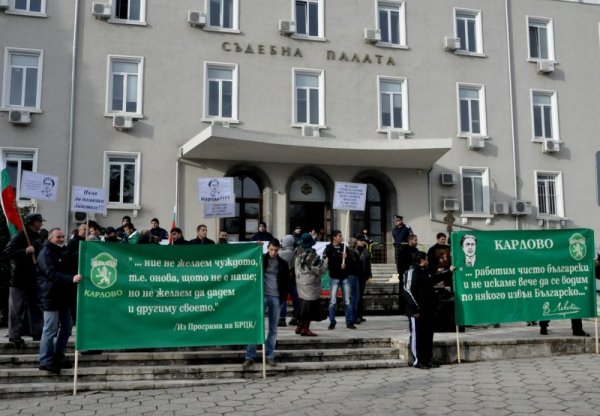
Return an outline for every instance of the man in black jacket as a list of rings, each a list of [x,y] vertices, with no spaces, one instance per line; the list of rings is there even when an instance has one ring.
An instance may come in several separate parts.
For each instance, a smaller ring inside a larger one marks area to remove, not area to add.
[[[403,293],[406,301],[406,310],[411,322],[410,348],[414,358],[413,366],[422,369],[427,369],[438,366],[432,362],[433,348],[433,340],[435,315],[437,299],[434,290],[434,279],[429,275],[427,256],[423,251],[416,254],[414,265],[409,268],[404,277],[404,289]]]
[[[9,341],[15,344],[16,348],[22,348],[25,344],[22,338],[25,316],[27,312],[29,321],[29,333],[34,340],[39,340],[42,332],[42,322],[43,318],[37,296],[35,256],[39,253],[41,245],[41,238],[39,234],[44,220],[41,214],[30,214],[26,216],[24,229],[14,236],[5,247],[3,254],[10,258],[11,270],[9,294]]]
[[[43,309],[44,323],[39,352],[40,370],[48,371],[56,374],[60,373],[61,368],[68,368],[71,364],[64,361],[64,353],[72,328],[72,320],[70,308],[71,300],[74,284],[80,281],[80,275],[69,274],[69,267],[64,247],[65,236],[61,228],[52,228],[49,233],[48,240],[42,248],[38,257],[38,279],[39,294]]]
[[[268,252],[263,255],[264,293],[264,307],[268,314],[268,334],[265,343],[265,350],[267,362],[270,366],[275,366],[275,350],[277,334],[277,328],[280,311],[280,303],[288,300],[290,273],[287,262],[278,255],[281,246],[279,240],[274,239],[269,242],[268,248]],[[252,366],[256,357],[256,345],[248,345],[246,352],[245,360],[242,365],[243,369],[245,370]]]

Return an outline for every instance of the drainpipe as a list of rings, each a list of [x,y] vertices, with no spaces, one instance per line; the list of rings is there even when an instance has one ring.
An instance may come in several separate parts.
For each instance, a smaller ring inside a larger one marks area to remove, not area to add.
[[[67,197],[67,206],[64,228],[65,232],[69,230],[70,219],[69,212],[70,214],[71,189],[73,162],[74,126],[75,102],[76,80],[77,43],[78,35],[78,24],[79,2],[78,0],[74,0],[74,20],[72,48],[71,82],[71,84],[69,118],[69,131],[67,167],[67,187],[66,191]]]
[[[512,49],[511,42],[510,27],[509,0],[505,0],[505,12],[506,28],[507,50],[508,77],[510,110],[511,133],[513,170],[514,192],[514,198],[519,200],[517,157],[517,148],[514,114],[514,100],[513,91],[514,87],[513,82],[513,67],[511,53]],[[515,218],[515,229],[520,230],[520,220],[518,214]]]

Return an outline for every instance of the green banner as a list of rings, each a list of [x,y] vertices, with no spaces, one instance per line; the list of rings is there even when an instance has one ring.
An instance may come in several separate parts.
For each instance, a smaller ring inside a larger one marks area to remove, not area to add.
[[[591,229],[567,229],[563,230],[473,232],[469,231],[453,232],[451,236],[452,261],[454,268],[455,313],[457,325],[580,318],[597,317],[594,266],[594,235]]]
[[[79,270],[83,278],[78,287],[76,346],[77,350],[116,349],[253,344],[264,344],[264,322],[262,250],[257,244],[199,245],[179,246],[133,245],[97,242],[83,242],[80,249]]]

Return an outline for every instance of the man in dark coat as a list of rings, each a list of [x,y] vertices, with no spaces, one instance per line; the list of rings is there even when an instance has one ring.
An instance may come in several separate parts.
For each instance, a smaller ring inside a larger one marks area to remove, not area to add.
[[[71,364],[64,361],[64,353],[72,328],[72,320],[70,306],[74,284],[80,281],[80,275],[71,274],[64,247],[65,236],[61,228],[54,228],[49,232],[48,240],[42,248],[38,257],[38,279],[39,296],[43,309],[44,323],[39,352],[40,370],[48,371],[56,374],[60,373],[61,368],[69,368]]]
[[[3,254],[10,258],[11,270],[9,296],[9,341],[15,344],[16,348],[22,348],[25,344],[22,338],[25,316],[26,312],[29,320],[29,332],[33,339],[38,341],[41,337],[43,317],[37,297],[36,274],[36,262],[35,257],[39,252],[41,245],[41,238],[39,234],[44,220],[41,214],[30,214],[26,216],[24,229],[14,236],[5,247]]]

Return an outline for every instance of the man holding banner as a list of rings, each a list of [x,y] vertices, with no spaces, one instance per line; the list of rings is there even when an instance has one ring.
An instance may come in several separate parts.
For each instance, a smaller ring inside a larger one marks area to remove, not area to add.
[[[65,234],[60,228],[53,228],[50,232],[47,241],[44,245],[38,257],[38,287],[43,310],[44,322],[39,352],[40,370],[48,371],[59,375],[62,368],[68,368],[72,365],[64,360],[64,352],[72,330],[72,316],[70,307],[74,284],[79,282],[81,278],[80,274],[73,275],[69,273],[69,267],[64,248]]]
[[[264,290],[264,304],[265,310],[268,310],[268,335],[265,344],[267,364],[274,367],[276,364],[274,352],[276,344],[277,331],[280,309],[280,303],[287,301],[287,297],[289,292],[289,268],[287,262],[281,258],[278,254],[281,247],[279,240],[273,239],[269,243],[267,252],[263,256]],[[242,365],[244,371],[253,365],[256,357],[256,344],[248,345],[246,352],[245,359]]]

